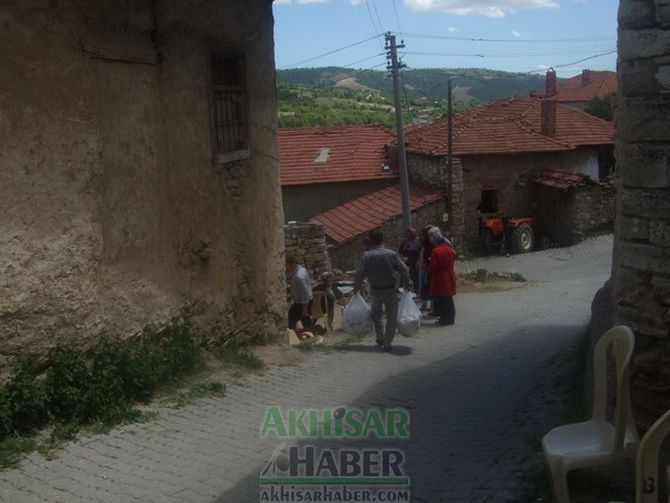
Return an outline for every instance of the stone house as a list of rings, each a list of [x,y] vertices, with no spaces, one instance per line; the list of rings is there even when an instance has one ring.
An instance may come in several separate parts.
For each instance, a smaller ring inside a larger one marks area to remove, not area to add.
[[[612,124],[553,101],[530,96],[497,100],[455,117],[453,128],[453,203],[452,236],[459,247],[472,247],[477,244],[480,214],[501,214],[512,216],[528,216],[536,214],[541,203],[534,180],[547,170],[558,170],[583,174],[597,181],[608,179],[613,170],[613,143],[614,129]],[[429,125],[412,128],[406,135],[410,177],[416,182],[447,187],[448,122],[445,118]]]
[[[557,102],[575,109],[583,111],[594,97],[603,98],[617,94],[617,76],[616,72],[608,71],[595,71],[587,69],[582,70],[581,74],[565,80],[557,81],[556,74],[553,69],[549,69],[546,74],[545,90],[533,93],[539,97],[550,98]]]
[[[284,323],[283,221],[276,143],[276,111],[273,48],[273,22],[270,0],[190,0],[155,2],[149,0],[80,2],[26,0],[2,6],[0,38],[0,231],[0,368],[19,352],[43,353],[59,341],[83,347],[102,329],[129,336],[149,323],[162,323],[186,310],[192,314],[195,328],[208,342],[217,343],[232,337],[249,338],[273,332]],[[246,238],[253,227],[254,245]]]
[[[379,229],[383,231],[386,246],[395,249],[404,237],[401,220],[402,210],[400,186],[395,185],[360,197],[315,216],[311,221],[323,225],[328,244],[329,253],[333,267],[343,271],[355,269],[365,249],[362,241],[370,230]],[[446,214],[445,192],[441,189],[433,187],[424,187],[413,185],[410,189],[410,208],[412,216],[412,226],[417,229],[429,224],[441,224]]]
[[[617,132],[616,147],[618,178],[613,273],[613,302],[615,310],[614,323],[629,325],[636,333],[636,345],[631,372],[633,405],[636,419],[643,427],[647,427],[670,407],[670,63],[670,3],[666,0],[621,0],[619,11],[619,57],[618,64],[619,86],[616,115]]]
[[[346,202],[397,183],[398,175],[394,160],[389,159],[388,146],[395,140],[392,131],[378,124],[345,126],[302,128],[283,128],[278,130],[278,141],[284,214],[286,221],[303,221]]]
[[[544,172],[533,181],[537,186],[537,197],[541,202],[538,206],[538,214],[541,221],[545,223],[548,235],[552,236],[554,241],[562,245],[569,245],[582,241],[590,231],[599,230],[610,230],[613,223],[612,218],[615,208],[615,191],[612,181],[596,182],[585,174],[556,170],[549,170]]]

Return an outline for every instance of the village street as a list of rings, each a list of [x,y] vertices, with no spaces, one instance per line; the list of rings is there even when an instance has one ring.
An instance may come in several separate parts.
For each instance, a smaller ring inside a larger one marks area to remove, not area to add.
[[[610,274],[612,236],[593,237],[571,248],[555,249],[520,256],[479,259],[459,265],[461,271],[480,268],[524,274],[530,283],[517,289],[459,294],[456,299],[457,319],[455,327],[424,327],[415,339],[396,338],[396,354],[379,353],[371,347],[371,338],[346,350],[312,351],[300,365],[276,367],[246,376],[220,399],[205,399],[180,409],[162,409],[159,417],[151,422],[120,427],[109,434],[87,437],[64,447],[51,462],[34,453],[17,469],[0,473],[0,500],[13,502],[36,501],[250,502],[258,501],[259,472],[279,442],[275,439],[259,440],[259,429],[268,405],[287,407],[404,407],[411,413],[411,440],[397,440],[393,445],[406,451],[413,502],[534,501],[532,477],[542,469],[539,440],[546,431],[560,423],[570,389],[575,348],[589,321],[591,299]]]

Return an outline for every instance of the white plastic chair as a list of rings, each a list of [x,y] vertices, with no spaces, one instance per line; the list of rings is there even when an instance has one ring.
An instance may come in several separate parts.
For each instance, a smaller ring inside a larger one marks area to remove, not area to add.
[[[654,423],[641,440],[638,450],[636,464],[636,503],[659,503],[659,486],[661,478],[659,471],[659,456],[663,442],[670,432],[670,411],[668,411]],[[668,466],[664,472],[668,490],[670,490],[670,466]]]
[[[588,421],[556,427],[545,435],[542,442],[544,454],[549,472],[555,503],[570,503],[567,481],[567,473],[572,470],[612,463],[623,450],[633,458],[639,438],[633,418],[630,400],[628,369],[634,346],[634,335],[628,326],[617,326],[607,331],[596,344],[594,352],[594,401],[592,417]],[[608,379],[608,351],[611,346],[613,351],[616,377],[616,405],[613,425],[606,419]]]

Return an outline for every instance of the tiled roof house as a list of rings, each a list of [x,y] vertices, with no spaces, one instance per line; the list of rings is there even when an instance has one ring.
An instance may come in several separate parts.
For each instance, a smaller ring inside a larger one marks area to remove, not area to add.
[[[613,164],[612,150],[614,131],[613,124],[554,101],[529,96],[517,98],[497,100],[455,117],[453,123],[454,189],[454,238],[474,245],[478,234],[478,216],[482,213],[500,213],[519,216],[533,214],[539,205],[532,180],[548,169],[582,173],[596,180],[605,179],[610,174]],[[425,126],[412,128],[407,134],[408,161],[411,177],[419,182],[445,185],[448,144],[448,126],[446,118]]]
[[[369,230],[383,228],[388,245],[394,247],[401,238],[397,222],[402,212],[398,173],[395,164],[394,155],[390,155],[389,148],[395,141],[395,136],[391,130],[379,125],[363,125],[320,128],[279,129],[278,134],[282,190],[285,221],[309,221],[322,223],[331,248],[331,259],[335,267],[345,269],[353,267],[363,251],[361,240]],[[413,185],[410,189],[410,206],[417,224],[434,222],[444,214],[444,192],[440,187],[426,188]]]
[[[579,110],[584,110],[591,100],[595,97],[601,98],[617,94],[618,85],[616,72],[610,71],[597,71],[585,69],[578,75],[562,81],[557,81],[555,72],[551,69],[546,74],[545,89],[535,94],[542,97],[549,98],[563,104]]]
[[[394,142],[393,131],[378,124],[347,126],[279,129],[277,134],[280,163],[282,192],[285,221],[307,220],[313,216],[355,198],[396,183],[398,176],[389,159],[388,146]]]

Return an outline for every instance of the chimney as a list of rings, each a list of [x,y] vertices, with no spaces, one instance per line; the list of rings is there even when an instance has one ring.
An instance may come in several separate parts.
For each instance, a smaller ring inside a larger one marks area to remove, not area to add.
[[[587,85],[590,81],[591,71],[588,69],[584,69],[582,72],[582,86],[583,86]]]
[[[556,101],[552,100],[545,100],[547,99],[541,101],[541,134],[545,136],[554,137],[556,132]]]
[[[556,73],[553,68],[549,68],[546,73],[545,97],[549,97],[556,94]]]

